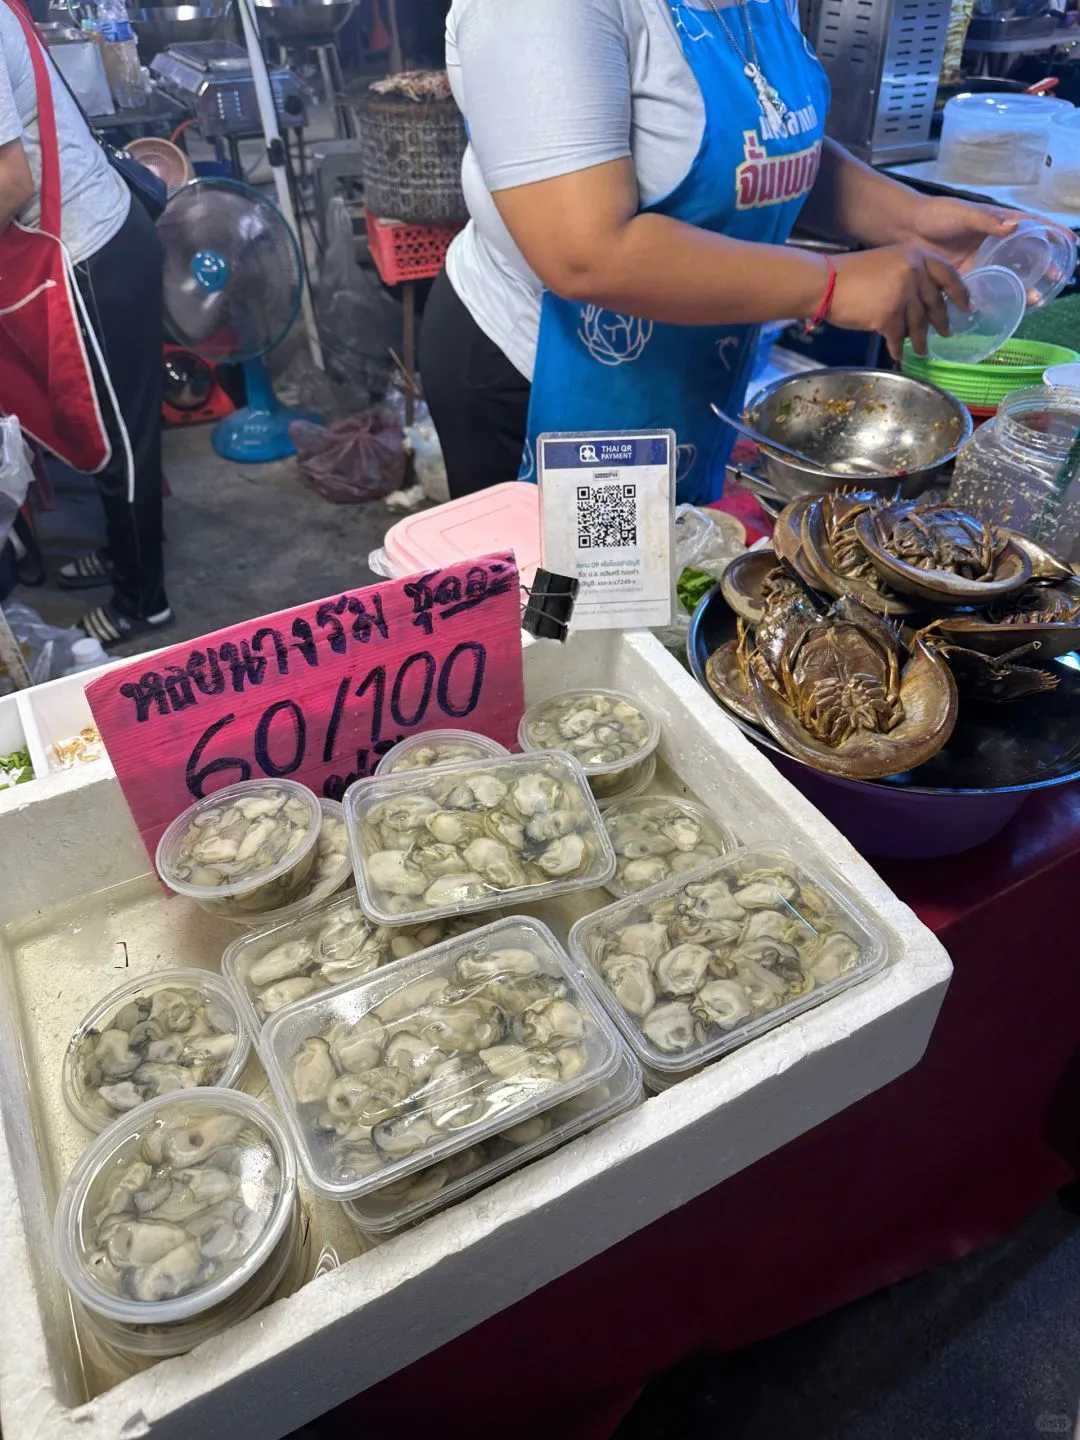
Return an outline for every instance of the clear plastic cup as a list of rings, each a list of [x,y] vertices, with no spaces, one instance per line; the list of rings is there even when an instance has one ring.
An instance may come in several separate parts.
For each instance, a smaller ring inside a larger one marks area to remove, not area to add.
[[[1012,271],[997,265],[972,271],[964,277],[971,308],[964,312],[950,299],[946,305],[951,333],[946,336],[933,329],[929,331],[927,345],[929,353],[934,359],[959,364],[977,364],[996,352],[1015,333],[1025,313],[1026,297],[1024,285]]]
[[[69,1111],[87,1128],[98,1133],[120,1116],[160,1095],[202,1087],[230,1088],[240,1081],[250,1050],[248,1034],[229,986],[219,975],[194,968],[160,971],[133,979],[111,991],[92,1008],[73,1033],[63,1060],[62,1089]]]
[[[156,868],[165,885],[215,914],[242,920],[281,908],[298,898],[315,866],[317,845],[323,814],[319,801],[309,788],[290,780],[251,780],[228,786],[200,800],[174,819],[162,836],[156,851]],[[289,848],[278,854],[282,842]],[[255,846],[250,855],[244,848]]]
[[[603,884],[614,872],[614,856],[602,825],[600,814],[580,764],[563,752],[536,752],[357,781],[344,798],[358,894],[363,912],[381,924],[421,924],[430,920],[539,901],[554,895]]]
[[[1074,276],[1077,263],[1077,242],[1074,234],[1063,227],[1044,221],[1026,219],[1019,222],[1011,234],[1003,237],[988,237],[980,247],[974,259],[973,270],[989,267],[999,267],[1011,271],[1023,285],[1027,309],[1041,308],[1057,297]]]
[[[810,869],[781,848],[739,850],[707,871],[663,884],[579,920],[570,933],[570,950],[647,1071],[680,1078],[868,977],[885,963],[886,946],[872,919],[817,869]]]
[[[336,1200],[356,1199],[448,1158],[611,1077],[625,1050],[614,1027],[587,987],[574,979],[568,957],[545,925],[515,915],[279,1012],[263,1028],[260,1048],[270,1081],[311,1183],[320,1194]]]
[[[437,766],[504,755],[509,753],[504,746],[482,734],[465,730],[439,729],[408,737],[383,756],[374,772],[376,776],[430,769]]]
[[[143,1105],[102,1132],[78,1160],[59,1198],[54,1223],[54,1248],[60,1272],[76,1300],[95,1315],[126,1325],[153,1326],[188,1321],[217,1307],[247,1285],[277,1249],[294,1213],[297,1192],[295,1156],[283,1126],[264,1105],[238,1092],[212,1088],[167,1095]]]
[[[575,1138],[632,1109],[644,1099],[641,1067],[629,1052],[625,1052],[613,1077],[460,1153],[357,1200],[345,1202],[345,1211],[362,1235],[382,1236],[396,1233],[432,1213],[444,1209]]]
[[[597,688],[566,691],[531,705],[525,712],[519,726],[519,743],[523,751],[564,750],[581,764],[596,798],[603,803],[644,789],[655,772],[655,760],[650,774],[647,761],[653,756],[660,739],[660,721],[634,697],[614,690]],[[642,785],[642,775],[648,773],[649,777]]]
[[[364,915],[354,892],[285,925],[252,932],[233,942],[222,957],[222,969],[253,1039],[257,1039],[268,1017],[281,1009],[425,949],[449,937],[478,927],[491,917],[431,921],[419,926],[378,926]]]
[[[702,806],[691,801],[665,795],[651,795],[613,801],[603,812],[604,824],[616,854],[616,871],[605,887],[617,898],[633,895],[663,882],[708,866],[736,847],[734,835]]]
[[[225,917],[247,929],[262,929],[286,924],[316,910],[342,890],[352,880],[352,866],[343,807],[339,802],[321,797],[318,802],[322,812],[322,821],[315,849],[315,860],[305,882],[296,898],[288,904],[272,911]]]

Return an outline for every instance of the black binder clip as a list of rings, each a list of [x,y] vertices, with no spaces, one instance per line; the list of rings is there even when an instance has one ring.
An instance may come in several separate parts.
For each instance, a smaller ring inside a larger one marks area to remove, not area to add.
[[[539,568],[536,572],[522,620],[522,628],[538,639],[551,639],[565,644],[574,607],[580,586],[577,579],[556,574]]]

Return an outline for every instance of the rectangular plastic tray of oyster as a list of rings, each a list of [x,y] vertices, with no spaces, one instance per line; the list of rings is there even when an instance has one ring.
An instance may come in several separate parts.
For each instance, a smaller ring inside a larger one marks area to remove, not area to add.
[[[358,892],[364,913],[383,924],[421,923],[429,919],[541,900],[557,893],[603,884],[614,872],[615,857],[581,766],[562,752],[534,752],[529,754],[454,765],[356,782],[344,798]]]
[[[564,1144],[633,1108],[643,1100],[643,1075],[635,1057],[627,1049],[614,1076],[561,1103],[433,1165],[383,1187],[360,1200],[345,1202],[346,1212],[361,1233],[380,1236],[395,1233],[434,1212],[443,1209]]]
[[[870,916],[861,913],[829,881],[778,849],[739,851],[710,870],[665,883],[581,919],[570,933],[571,948],[645,1067],[661,1074],[686,1074],[867,977],[885,962],[885,945]]]
[[[543,923],[512,916],[289,1008],[272,1017],[262,1032],[261,1049],[270,1080],[314,1189],[335,1200],[353,1199],[441,1161],[561,1103],[611,1076],[625,1051],[617,1031],[587,988],[576,983],[567,955]]]

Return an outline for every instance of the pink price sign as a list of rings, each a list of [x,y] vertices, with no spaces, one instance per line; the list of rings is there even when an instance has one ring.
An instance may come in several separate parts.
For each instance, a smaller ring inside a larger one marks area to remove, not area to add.
[[[87,686],[87,698],[132,813],[151,856],[166,825],[195,799],[225,785],[255,777],[293,778],[321,795],[338,800],[352,781],[370,774],[382,755],[409,734],[446,727],[476,730],[511,748],[523,707],[520,586],[515,557],[509,551],[373,586],[280,612],[176,646],[109,672]]]

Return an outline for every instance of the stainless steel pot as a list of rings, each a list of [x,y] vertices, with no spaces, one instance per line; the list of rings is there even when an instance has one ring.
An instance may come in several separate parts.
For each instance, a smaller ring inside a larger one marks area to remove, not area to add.
[[[767,439],[771,436],[812,458],[820,468],[812,468],[762,449],[761,467],[765,481],[782,500],[852,486],[911,497],[931,486],[973,433],[973,419],[964,404],[932,385],[892,372],[852,368],[814,370],[782,379],[758,393],[744,418]]]

